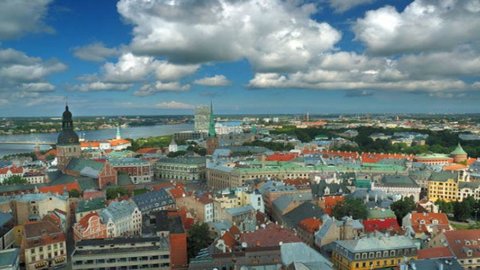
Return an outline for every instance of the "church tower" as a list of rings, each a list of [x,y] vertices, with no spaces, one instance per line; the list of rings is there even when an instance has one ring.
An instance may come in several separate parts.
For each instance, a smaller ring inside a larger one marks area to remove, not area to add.
[[[57,141],[57,161],[59,170],[64,170],[67,166],[69,162],[72,158],[77,158],[81,156],[81,149],[78,135],[75,133],[73,125],[72,115],[67,104],[65,110],[62,116],[62,131],[59,133]]]
[[[218,148],[219,144],[215,128],[215,124],[213,112],[213,105],[211,102],[210,115],[209,124],[208,137],[206,142],[207,150],[207,155],[212,155],[216,148]]]

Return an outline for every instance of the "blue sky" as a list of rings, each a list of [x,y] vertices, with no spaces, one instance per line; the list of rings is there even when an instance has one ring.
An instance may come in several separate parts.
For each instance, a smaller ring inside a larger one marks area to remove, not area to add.
[[[479,113],[480,95],[480,0],[425,0],[403,1],[363,0],[326,0],[318,1],[286,0],[207,0],[203,1],[187,0],[122,0],[118,1],[102,0],[6,0],[0,2],[0,116],[59,115],[66,96],[75,115],[190,114],[195,106],[214,102],[217,113],[416,113]]]

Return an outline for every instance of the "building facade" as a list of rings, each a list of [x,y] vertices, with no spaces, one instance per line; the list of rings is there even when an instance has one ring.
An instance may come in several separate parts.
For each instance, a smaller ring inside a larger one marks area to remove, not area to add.
[[[153,172],[151,164],[148,161],[137,158],[125,158],[121,159],[113,159],[109,160],[113,168],[118,172],[123,172],[128,174],[131,180],[134,184],[138,184],[151,182],[153,179]]]
[[[152,237],[138,238],[124,238],[102,239],[84,240],[76,243],[74,252],[72,254],[72,270],[109,269],[123,269],[127,270],[134,269],[170,269],[170,256],[168,240],[162,237]]]
[[[417,249],[418,249],[413,240],[406,236],[374,236],[353,240],[343,240],[335,241],[335,246],[332,257],[334,268],[338,270],[355,270],[382,269],[398,266],[403,259],[415,259],[417,256]]]
[[[77,241],[89,239],[96,239],[107,238],[107,228],[106,224],[102,223],[102,221],[99,214],[95,212],[88,214],[82,218],[76,223],[74,224],[73,228],[74,240]]]
[[[183,181],[187,182],[190,181],[194,181],[206,179],[206,159],[203,157],[178,157],[174,158],[164,158],[159,160],[155,165],[155,174],[157,178],[169,180]]]
[[[107,237],[111,238],[114,237],[123,237],[127,236],[140,235],[142,231],[142,214],[136,204],[132,201],[127,201],[125,200],[120,202],[113,202],[106,208],[101,211],[100,215],[102,222],[106,225],[107,229]]]

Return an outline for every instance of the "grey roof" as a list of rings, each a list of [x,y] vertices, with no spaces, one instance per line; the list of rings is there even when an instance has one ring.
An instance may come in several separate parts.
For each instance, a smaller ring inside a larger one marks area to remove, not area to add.
[[[137,205],[142,212],[143,213],[147,213],[153,210],[170,206],[175,204],[173,199],[168,192],[165,191],[165,189],[160,189],[157,191],[153,191],[144,193],[133,197],[133,200]]]
[[[21,251],[17,248],[13,248],[11,249],[1,250],[0,253],[0,269],[10,269],[8,266],[16,266],[16,262],[19,256],[20,252]]]
[[[398,175],[385,175],[381,180],[380,186],[390,187],[418,187],[418,185],[413,179],[408,176]]]
[[[259,192],[262,194],[266,192],[285,191],[293,191],[297,190],[296,187],[288,185],[285,185],[283,182],[270,180],[266,182],[262,185],[262,186],[258,188]]]
[[[312,184],[311,187],[313,196],[322,197],[326,195],[337,195],[346,194],[350,193],[350,192],[346,184],[342,181],[342,183],[341,184],[333,183],[328,184],[325,180],[321,180],[318,184]],[[326,194],[325,195],[325,191],[328,187],[330,193]]]
[[[308,201],[312,200],[312,195],[309,193],[302,193],[298,194],[286,195],[281,196],[275,200],[273,202],[273,206],[281,212],[283,212],[292,202],[297,201]]]
[[[105,200],[102,198],[94,198],[96,199],[86,200],[82,200],[78,202],[76,209],[76,213],[97,210],[105,208]]]
[[[323,223],[319,229],[315,234],[316,239],[317,237],[321,239],[325,237],[330,229],[333,224],[334,226],[334,220],[330,217],[327,214],[323,219]]]
[[[447,259],[431,259],[413,260],[409,261],[407,265],[410,267],[405,269],[407,270],[419,269],[424,270],[436,270],[440,269],[447,270],[463,270],[464,268],[459,264],[458,260],[452,258],[452,259],[445,260]]]
[[[476,182],[466,182],[460,181],[459,184],[459,189],[468,188],[472,189],[476,189],[480,187],[480,184]]]
[[[295,242],[293,243],[285,243],[280,246],[281,257],[283,265],[289,265],[296,262],[305,263],[319,263],[323,266],[316,269],[332,269],[332,264],[329,260],[324,257],[319,253],[304,243],[302,242]]]
[[[88,159],[78,158],[72,158],[68,164],[66,169],[68,170],[75,171],[79,172],[81,176],[85,176],[94,178],[98,178],[99,174],[103,170],[104,164],[101,162],[96,161]]]
[[[450,179],[452,179],[456,180],[457,178],[457,173],[455,172],[441,171],[443,172],[432,172],[430,179],[432,181],[445,182]]]
[[[283,221],[285,222],[288,227],[293,228],[297,226],[299,222],[306,218],[315,217],[320,218],[324,215],[324,211],[318,206],[310,202],[305,202],[300,205],[286,214],[282,216]]]
[[[100,213],[101,219],[102,217],[103,222],[108,222],[108,220],[112,220],[114,223],[118,220],[122,219],[126,217],[130,217],[137,207],[135,203],[131,201],[123,200],[125,201],[117,202],[112,202],[107,208],[103,209]]]
[[[255,210],[251,205],[248,205],[240,207],[226,209],[226,212],[232,216],[235,216],[250,212],[255,211]]]
[[[13,219],[13,218],[12,214],[8,213],[6,213],[0,212],[0,227],[2,227],[7,223]]]
[[[416,248],[415,242],[410,238],[406,236],[401,235],[389,236],[385,236],[375,236],[367,237],[359,239],[351,240],[337,240],[336,244],[348,250],[353,253],[375,251],[396,249],[407,248]]]

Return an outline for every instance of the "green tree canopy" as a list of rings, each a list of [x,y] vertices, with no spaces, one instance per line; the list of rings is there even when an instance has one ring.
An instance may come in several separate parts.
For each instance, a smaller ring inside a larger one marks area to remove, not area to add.
[[[69,193],[69,197],[72,198],[79,198],[81,195],[80,191],[76,189],[73,189],[68,192]]]
[[[211,244],[213,240],[210,236],[210,232],[209,229],[208,224],[204,223],[195,223],[188,232],[187,244],[188,254],[188,258],[194,258],[198,253],[202,249],[207,247]]]
[[[128,195],[128,191],[126,188],[119,186],[115,186],[107,188],[106,193],[107,200],[110,200],[118,198],[123,196]]]
[[[409,197],[405,197],[401,200],[399,200],[391,204],[390,209],[395,213],[397,220],[400,225],[402,224],[402,219],[409,213],[413,211],[416,207],[415,203],[413,199]]]
[[[340,203],[336,204],[334,208],[333,209],[333,214],[335,218],[340,219],[346,216],[351,216],[355,219],[366,219],[368,213],[366,205],[365,205],[361,199],[346,199],[346,200]]]
[[[20,176],[16,175],[13,175],[5,179],[4,180],[2,184],[5,185],[11,185],[26,184],[28,183],[26,179]]]

